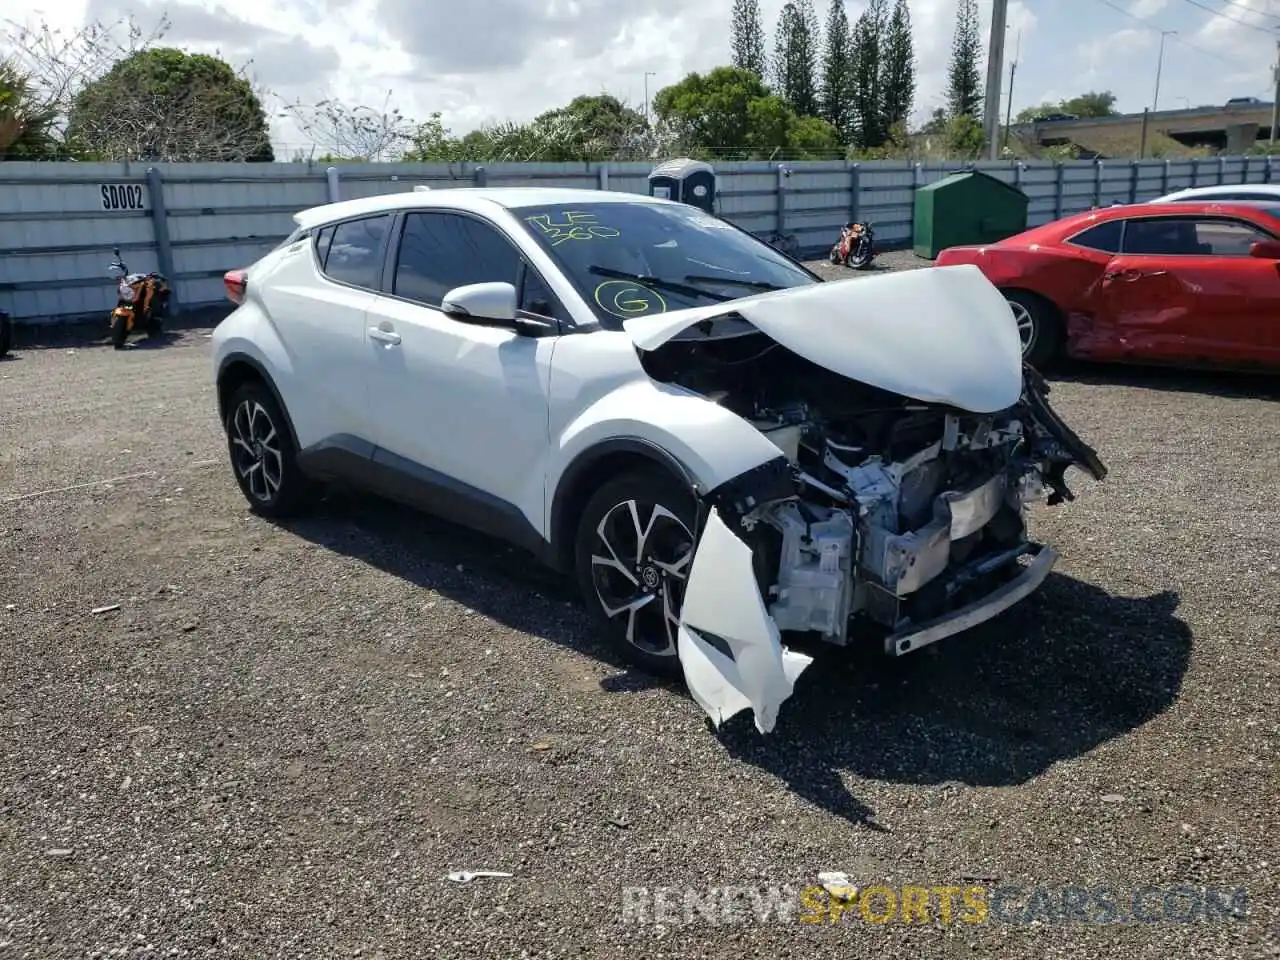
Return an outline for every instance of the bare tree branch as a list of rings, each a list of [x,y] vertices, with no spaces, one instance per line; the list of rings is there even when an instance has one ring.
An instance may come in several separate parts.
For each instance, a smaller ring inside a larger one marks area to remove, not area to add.
[[[308,105],[301,102],[283,103],[280,115],[293,121],[304,136],[326,155],[372,162],[398,159],[413,140],[415,125],[396,108],[391,106],[391,91],[389,91],[380,110],[362,105],[350,107],[331,97]]]
[[[51,28],[43,22],[33,25],[5,19],[0,27],[0,33],[15,68],[30,79],[33,107],[54,116],[54,132],[60,136],[64,133],[72,101],[85,86],[103,76],[117,61],[156,44],[170,29],[170,21],[163,15],[155,28],[149,31],[143,29],[129,16],[107,24],[97,21],[74,30]]]

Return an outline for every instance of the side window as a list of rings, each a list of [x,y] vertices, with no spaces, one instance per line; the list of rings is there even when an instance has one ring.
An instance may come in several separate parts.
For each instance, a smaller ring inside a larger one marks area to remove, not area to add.
[[[1070,238],[1068,242],[1073,245],[1109,253],[1117,253],[1120,249],[1123,220],[1113,220],[1108,222],[1097,224]]]
[[[456,287],[474,283],[502,281],[514,284],[518,277],[520,259],[515,247],[494,228],[475,219],[457,214],[442,213],[410,213],[406,217],[397,260],[393,291],[395,295],[434,307],[439,306],[445,294]]]
[[[1253,242],[1271,239],[1266,233],[1244,222],[1217,218],[1176,217],[1129,221],[1124,237],[1124,253],[1143,255],[1231,256],[1247,257]]]
[[[1274,239],[1261,230],[1241,221],[1229,220],[1203,220],[1196,223],[1197,238],[1202,248],[1208,248],[1206,252],[1216,256],[1248,257],[1253,243]]]
[[[333,236],[336,228],[332,226],[323,229],[315,237],[317,262],[323,272]]]
[[[381,246],[390,221],[388,214],[338,223],[329,242],[323,270],[327,276],[337,281],[371,289],[378,287],[382,267]]]
[[[524,272],[519,299],[519,309],[538,316],[565,321],[569,319],[555,296],[550,290],[537,272],[528,266]]]

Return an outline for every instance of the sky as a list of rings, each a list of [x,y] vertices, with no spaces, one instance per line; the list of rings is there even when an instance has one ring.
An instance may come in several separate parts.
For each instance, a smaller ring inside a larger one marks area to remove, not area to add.
[[[494,121],[527,120],[580,94],[611,93],[640,110],[659,88],[728,61],[730,0],[255,0],[204,3],[156,0],[60,0],[41,9],[40,0],[0,0],[0,19],[72,31],[91,20],[109,24],[128,14],[146,29],[166,13],[172,25],[165,43],[194,51],[217,52],[234,65],[243,66],[273,96],[267,101],[278,155],[309,147],[303,132],[281,112],[281,104],[333,99],[380,109],[391,105],[415,120],[437,111],[456,135]],[[1014,110],[1091,90],[1111,90],[1126,113],[1153,105],[1161,31],[1177,31],[1166,39],[1158,105],[1164,109],[1220,103],[1234,96],[1255,96],[1270,101],[1280,24],[1280,0],[1010,0],[1002,100],[1009,92],[1009,62],[1018,56],[1011,101]],[[918,75],[916,114],[922,117],[944,102],[947,63],[955,24],[956,0],[910,0]],[[766,30],[770,37],[783,0],[761,0]],[[985,48],[991,12],[991,0],[978,0]],[[866,0],[845,0],[851,22],[861,11]],[[822,21],[831,0],[815,0]]]

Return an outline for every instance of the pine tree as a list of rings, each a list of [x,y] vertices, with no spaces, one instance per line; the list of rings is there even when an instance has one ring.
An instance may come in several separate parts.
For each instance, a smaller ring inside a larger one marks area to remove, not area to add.
[[[785,5],[781,12],[775,34],[774,66],[775,88],[784,101],[800,116],[812,116],[817,114],[817,102],[815,78],[815,40],[812,25],[812,0],[796,0]]]
[[[948,102],[950,114],[953,118],[959,116],[979,117],[982,109],[983,87],[980,72],[981,57],[977,0],[959,0],[957,15],[957,25],[953,41],[953,50],[948,72]]]
[[[840,134],[843,143],[850,143],[854,140],[853,105],[851,96],[853,88],[853,68],[850,27],[843,0],[832,0],[827,19],[824,42],[823,66],[821,88],[821,114]]]
[[[885,33],[881,64],[882,114],[883,118],[882,127],[887,133],[908,122],[913,104],[916,86],[915,65],[908,0],[897,0]]]
[[[859,17],[854,27],[851,42],[853,70],[853,103],[857,130],[856,143],[863,149],[878,147],[884,143],[887,133],[883,125],[883,92],[881,84],[881,69],[883,42],[886,26],[886,0],[870,0],[867,8]]]
[[[763,80],[767,70],[764,33],[758,0],[734,0],[732,15],[732,32],[731,45],[733,66],[746,70]]]

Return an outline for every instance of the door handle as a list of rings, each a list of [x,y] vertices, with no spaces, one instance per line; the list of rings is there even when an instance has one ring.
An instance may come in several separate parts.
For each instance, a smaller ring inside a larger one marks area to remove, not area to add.
[[[401,336],[393,331],[384,329],[378,326],[369,327],[368,333],[369,337],[374,340],[380,341],[390,346],[399,345],[401,342]]]

